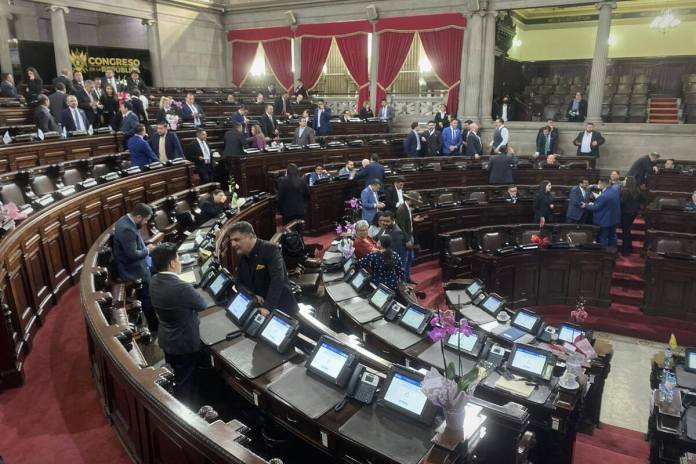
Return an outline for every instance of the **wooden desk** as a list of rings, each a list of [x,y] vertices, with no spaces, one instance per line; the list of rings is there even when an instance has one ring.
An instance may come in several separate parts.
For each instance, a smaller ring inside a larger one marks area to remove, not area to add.
[[[665,257],[651,251],[647,251],[646,266],[644,275],[645,283],[645,294],[642,308],[646,315],[670,317],[681,320],[696,320],[696,265],[696,261]]]
[[[649,191],[661,190],[665,191],[686,192],[692,192],[696,191],[696,175],[690,174],[673,173],[667,172],[664,172],[648,176],[647,181],[647,186]]]
[[[384,133],[388,133],[389,129],[387,123],[379,122],[358,122],[340,123],[336,122],[331,124],[332,131],[330,135],[348,135],[361,134]],[[294,137],[295,132],[298,127],[296,120],[282,124],[279,124],[280,136],[290,138]]]
[[[666,231],[696,234],[696,212],[691,212],[667,209],[665,210],[654,209],[649,207],[644,210],[643,215],[645,219],[647,229],[652,229]]]

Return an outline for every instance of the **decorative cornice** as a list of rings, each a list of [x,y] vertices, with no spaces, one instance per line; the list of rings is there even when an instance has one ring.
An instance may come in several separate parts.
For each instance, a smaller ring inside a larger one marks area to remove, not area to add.
[[[142,25],[147,27],[151,27],[156,25],[157,23],[155,20],[151,19],[142,19],[141,22]]]

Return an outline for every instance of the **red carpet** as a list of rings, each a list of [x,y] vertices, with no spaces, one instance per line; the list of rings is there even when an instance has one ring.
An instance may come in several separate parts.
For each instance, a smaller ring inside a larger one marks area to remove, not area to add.
[[[38,332],[34,340],[34,347],[25,364],[26,384],[23,388],[9,390],[0,394],[0,452],[6,464],[97,463],[117,464],[130,462],[118,439],[105,418],[90,373],[84,321],[80,307],[78,287],[73,287],[64,296],[59,303],[49,314],[45,325]]]
[[[575,446],[573,464],[647,464],[649,455],[649,445],[642,433],[614,426],[603,424],[601,429],[596,429],[593,436],[578,433]]]

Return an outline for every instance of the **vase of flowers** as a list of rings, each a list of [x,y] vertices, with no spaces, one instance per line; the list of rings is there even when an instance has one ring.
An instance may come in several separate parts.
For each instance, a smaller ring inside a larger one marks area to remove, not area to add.
[[[587,318],[588,314],[585,308],[586,302],[585,297],[579,296],[577,300],[575,308],[571,311],[570,315],[571,321],[578,323],[584,322]]]
[[[349,223],[354,223],[361,219],[361,204],[358,198],[353,197],[349,200],[345,202],[345,213],[344,220]]]
[[[453,310],[438,310],[430,322],[431,328],[428,335],[435,342],[439,342],[445,367],[444,375],[434,367],[427,373],[422,384],[423,391],[432,403],[442,408],[446,424],[446,428],[458,432],[462,432],[465,416],[465,407],[468,401],[472,396],[479,382],[484,378],[486,373],[485,369],[475,367],[467,372],[462,372],[461,354],[458,350],[458,360],[457,365],[453,362],[447,363],[445,355],[445,340],[454,335],[469,337],[473,332],[466,320],[456,321]]]
[[[353,255],[354,250],[353,243],[353,239],[355,232],[355,226],[351,222],[344,224],[338,223],[336,226],[336,232],[339,237],[339,242],[337,246],[338,250],[343,254],[344,258],[348,258]]]

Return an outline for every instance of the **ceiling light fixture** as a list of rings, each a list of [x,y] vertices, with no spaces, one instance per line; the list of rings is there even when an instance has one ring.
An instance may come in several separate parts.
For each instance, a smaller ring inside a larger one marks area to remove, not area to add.
[[[650,25],[650,29],[655,29],[664,34],[677,27],[681,22],[679,18],[675,16],[670,8],[665,8],[661,13],[661,14],[654,18]]]

